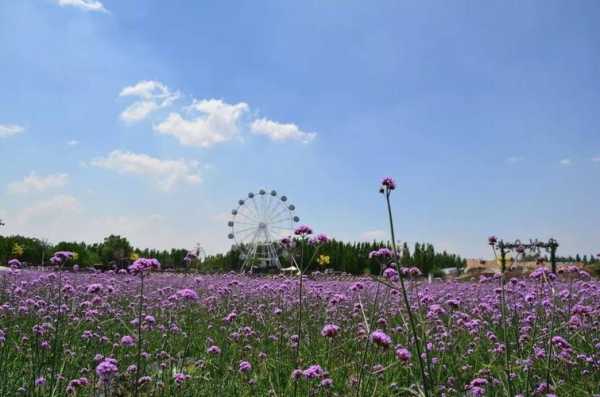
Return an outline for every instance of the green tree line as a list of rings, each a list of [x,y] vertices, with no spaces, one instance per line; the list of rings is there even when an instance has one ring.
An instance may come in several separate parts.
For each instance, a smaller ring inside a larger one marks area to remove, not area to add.
[[[30,265],[49,265],[49,259],[54,252],[63,250],[76,252],[76,259],[70,264],[76,264],[83,268],[92,266],[98,269],[125,268],[138,257],[156,257],[166,269],[186,269],[185,257],[187,253],[186,249],[159,250],[134,248],[125,237],[114,235],[107,236],[102,242],[90,244],[83,242],[62,242],[51,244],[44,240],[16,235],[18,236],[0,236],[0,264],[6,264],[11,258],[16,258]],[[310,271],[330,269],[336,271],[357,274],[368,272],[373,274],[380,271],[379,265],[375,260],[369,259],[369,252],[388,245],[383,242],[347,242],[331,240],[319,247],[318,254],[312,245],[305,243],[301,249],[303,265]],[[458,255],[435,250],[432,244],[416,243],[411,250],[406,243],[402,247],[401,266],[417,266],[424,273],[438,273],[441,269],[450,268],[462,269],[466,262]],[[191,265],[194,269],[204,272],[223,272],[240,270],[242,262],[239,250],[232,249],[227,253],[208,256],[201,261],[194,261]],[[288,259],[282,254],[282,265],[287,267],[290,263]],[[327,258],[327,263],[318,260],[321,255]]]

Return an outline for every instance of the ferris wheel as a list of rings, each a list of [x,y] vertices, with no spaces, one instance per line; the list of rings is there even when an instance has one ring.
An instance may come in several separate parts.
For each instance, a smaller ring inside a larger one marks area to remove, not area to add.
[[[193,249],[188,252],[191,252],[199,261],[203,262],[207,255],[206,252],[203,247],[200,243],[197,243]]]
[[[268,192],[262,188],[257,193],[251,192],[247,194],[247,198],[238,200],[238,206],[231,211],[232,218],[228,223],[230,230],[228,236],[241,252],[240,257],[243,261],[241,271],[252,270],[256,268],[280,268],[278,242],[284,237],[290,236],[293,232],[294,224],[299,222],[299,217],[294,214],[295,206],[288,203],[288,199],[285,195],[279,196],[275,190]]]

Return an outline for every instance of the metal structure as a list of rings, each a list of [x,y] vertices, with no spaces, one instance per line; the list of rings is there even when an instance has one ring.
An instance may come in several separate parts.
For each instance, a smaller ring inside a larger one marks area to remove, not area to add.
[[[288,199],[285,195],[279,196],[275,190],[268,191],[261,189],[257,192],[249,192],[246,199],[240,199],[236,208],[231,211],[232,218],[228,223],[230,230],[228,238],[234,241],[234,245],[241,251],[240,258],[243,262],[241,267],[242,271],[258,269],[274,268],[281,269],[279,258],[279,239],[292,235],[295,223],[299,222],[299,217],[294,214],[295,206],[288,203]]]
[[[489,243],[495,250],[496,246],[500,254],[501,270],[503,273],[506,269],[506,256],[508,252],[514,251],[519,255],[523,255],[527,252],[531,253],[538,257],[543,249],[550,254],[549,260],[551,264],[552,272],[556,274],[557,270],[556,265],[556,251],[559,246],[558,241],[552,238],[545,242],[537,240],[530,240],[529,243],[524,243],[517,239],[513,242],[505,242],[501,240],[494,244]]]
[[[197,243],[194,249],[190,250],[190,251],[196,258],[198,260],[201,262],[203,262],[207,255],[206,256],[206,252],[200,243]]]

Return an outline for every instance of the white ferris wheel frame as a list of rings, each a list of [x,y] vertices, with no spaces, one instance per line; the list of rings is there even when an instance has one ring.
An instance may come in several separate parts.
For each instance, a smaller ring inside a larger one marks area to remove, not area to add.
[[[248,267],[251,272],[254,267],[281,267],[278,255],[278,245],[281,238],[293,235],[294,223],[299,222],[299,217],[294,214],[295,206],[288,203],[288,198],[284,195],[279,196],[275,189],[268,192],[264,189],[260,189],[257,193],[249,192],[246,199],[240,199],[236,208],[231,211],[232,219],[227,223],[230,230],[228,236],[242,252],[243,263],[241,268],[244,272]],[[255,266],[256,262],[260,266]]]

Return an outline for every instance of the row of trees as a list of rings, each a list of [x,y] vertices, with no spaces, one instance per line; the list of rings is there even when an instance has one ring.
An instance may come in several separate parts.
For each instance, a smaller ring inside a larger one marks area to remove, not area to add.
[[[180,266],[187,253],[186,249],[156,250],[142,250],[133,248],[129,241],[124,237],[113,235],[106,237],[102,243],[87,244],[83,242],[63,242],[53,245],[44,240],[16,235],[17,236],[0,236],[0,263],[6,264],[10,258],[15,258],[32,265],[47,265],[52,254],[57,251],[70,251],[76,253],[76,260],[72,262],[77,264],[81,267],[94,267],[102,269],[117,267],[122,268],[127,266],[138,257],[156,257],[167,268]]]
[[[32,265],[47,265],[49,257],[56,251],[64,250],[76,253],[76,263],[81,267],[94,267],[100,269],[123,268],[139,257],[156,257],[164,268],[182,269],[186,267],[184,259],[187,253],[187,249],[155,250],[134,248],[125,237],[115,235],[107,236],[102,243],[89,244],[82,242],[63,242],[53,245],[46,241],[17,235],[4,237],[0,235],[0,263],[4,264],[13,257]],[[308,267],[309,271],[330,269],[355,274],[367,272],[375,273],[379,271],[377,262],[368,258],[370,252],[386,245],[381,242],[356,242],[352,243],[332,240],[320,247],[318,254],[327,257],[327,263],[319,264],[315,254],[315,248],[307,244],[302,247],[304,266]],[[460,256],[443,251],[437,253],[431,244],[416,243],[412,251],[405,242],[402,248],[401,264],[405,266],[417,266],[425,273],[435,273],[444,268],[463,268],[465,262]],[[242,263],[239,250],[233,249],[227,253],[208,256],[202,262],[196,261],[191,265],[199,271],[208,272],[238,271]],[[284,255],[281,260],[284,266],[288,265]]]
[[[563,257],[557,257],[557,261],[560,262],[575,262],[587,264],[595,264],[599,262],[600,262],[600,258],[599,260],[596,255],[584,255],[582,256],[578,254],[574,257],[573,256]]]
[[[341,271],[354,274],[359,274],[367,272],[375,274],[381,271],[380,266],[377,261],[369,259],[369,252],[388,245],[382,242],[372,242],[350,243],[340,241],[332,240],[320,248],[319,253],[330,257],[330,263],[327,267],[337,271]],[[430,274],[439,275],[441,269],[448,268],[462,269],[465,265],[465,260],[459,256],[454,254],[450,254],[445,251],[440,252],[436,252],[432,244],[420,243],[416,243],[412,251],[405,242],[402,247],[401,265],[418,267],[425,274]],[[308,265],[310,270],[315,270],[319,267],[318,263],[313,262]],[[312,254],[312,250],[309,246],[305,257]]]

